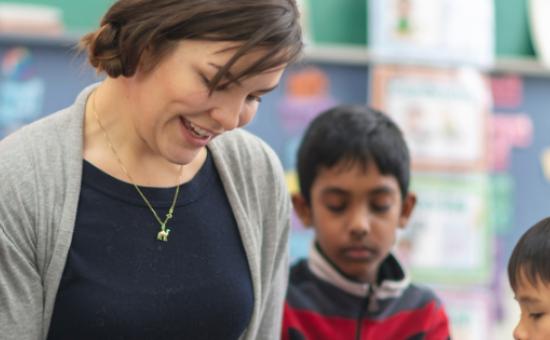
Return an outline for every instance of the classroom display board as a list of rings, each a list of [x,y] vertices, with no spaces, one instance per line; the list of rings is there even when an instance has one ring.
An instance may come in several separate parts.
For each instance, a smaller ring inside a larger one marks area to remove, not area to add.
[[[33,4],[52,6],[61,9],[63,21],[66,31],[71,32],[83,33],[99,26],[100,19],[109,6],[113,4],[116,0],[0,0],[0,3]]]
[[[494,58],[494,5],[492,0],[369,0],[369,49],[375,58],[386,61],[409,62],[413,61],[434,64],[472,64],[480,66],[489,66],[493,64]]]
[[[413,52],[413,56],[434,61],[460,58],[483,64],[491,62],[492,56],[503,57],[531,57],[535,56],[531,25],[531,15],[529,11],[529,1],[524,0],[464,1],[440,0],[300,0],[307,13],[306,28],[313,44],[345,44],[366,45],[370,48],[377,44],[379,52],[386,56],[396,56],[396,51],[406,52],[401,57],[402,61],[412,54],[409,50],[404,51],[401,46],[406,45],[410,46],[415,41],[419,43]],[[456,14],[469,20],[464,24],[456,21],[453,15],[449,21],[447,14]],[[455,55],[449,53],[449,47],[459,52]],[[472,50],[474,42],[482,50]],[[379,26],[378,30],[370,29],[372,25]],[[442,24],[445,29],[433,28]],[[465,53],[469,48],[473,54]],[[440,51],[435,47],[444,47]]]
[[[281,86],[265,97],[256,116],[247,129],[263,138],[279,155],[288,174],[291,189],[296,187],[294,175],[296,148],[308,123],[322,110],[339,103],[353,104],[378,103],[390,113],[398,113],[397,120],[407,121],[410,117],[409,104],[415,102],[424,108],[421,113],[437,117],[429,121],[447,122],[429,127],[433,138],[446,140],[449,145],[470,145],[467,153],[450,155],[429,147],[419,134],[414,135],[414,123],[410,124],[409,141],[424,158],[414,166],[413,188],[419,194],[419,205],[407,233],[401,235],[397,250],[408,263],[416,279],[433,285],[448,305],[457,338],[488,339],[492,336],[491,326],[502,317],[502,301],[501,290],[505,285],[503,271],[513,245],[524,230],[548,214],[550,191],[550,136],[547,132],[550,120],[546,110],[550,105],[550,78],[523,77],[506,74],[493,75],[440,71],[389,69],[382,76],[378,67],[309,63],[303,63],[290,68],[281,80]],[[94,71],[86,65],[84,57],[65,44],[19,44],[0,39],[0,138],[23,125],[70,105],[83,87],[99,80]],[[292,260],[307,255],[312,239],[312,231],[304,228],[294,216],[291,240]],[[450,110],[446,121],[437,115],[445,106],[461,108]],[[490,96],[469,96],[471,86]],[[467,117],[471,131],[463,127],[456,116]],[[440,93],[430,80],[439,81],[443,86]],[[454,277],[440,270],[446,266],[452,268]],[[453,233],[460,236],[450,242],[445,236]],[[466,167],[447,166],[458,162]],[[423,92],[413,93],[415,88],[421,88]],[[466,250],[458,245],[468,243]],[[390,79],[401,79],[398,84]]]

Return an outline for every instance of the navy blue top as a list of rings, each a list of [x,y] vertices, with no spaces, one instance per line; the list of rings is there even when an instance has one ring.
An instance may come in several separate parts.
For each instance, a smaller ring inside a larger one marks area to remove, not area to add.
[[[253,288],[247,260],[235,219],[210,154],[204,165],[191,181],[181,186],[173,219],[167,224],[171,230],[168,242],[162,242],[155,239],[160,226],[132,185],[114,178],[84,160],[82,185],[74,233],[67,260],[56,299],[48,339],[179,339],[237,339],[247,326],[253,310]],[[175,188],[143,188],[141,188],[162,220],[172,202]]]

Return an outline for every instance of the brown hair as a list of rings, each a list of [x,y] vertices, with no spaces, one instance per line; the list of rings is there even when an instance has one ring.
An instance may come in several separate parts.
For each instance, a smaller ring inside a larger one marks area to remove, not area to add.
[[[111,77],[123,76],[128,77],[134,75],[138,69],[146,73],[152,70],[175,46],[177,41],[184,39],[200,39],[214,41],[234,41],[243,43],[236,51],[234,55],[212,80],[210,86],[212,91],[237,60],[245,54],[258,47],[266,48],[266,55],[229,81],[234,81],[246,76],[257,74],[274,67],[295,61],[300,54],[303,46],[298,12],[295,0],[117,0],[102,18],[100,29],[86,35],[81,39],[80,48],[88,52],[89,62],[100,72],[104,72]]]

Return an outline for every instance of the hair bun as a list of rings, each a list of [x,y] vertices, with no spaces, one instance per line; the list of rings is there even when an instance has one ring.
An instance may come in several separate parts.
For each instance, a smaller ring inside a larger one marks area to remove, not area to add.
[[[99,29],[84,36],[81,40],[81,48],[85,49],[88,53],[89,62],[96,68],[98,72],[104,71],[111,77],[115,78],[124,74],[124,70],[118,43],[120,28],[118,24],[109,22],[102,25]]]

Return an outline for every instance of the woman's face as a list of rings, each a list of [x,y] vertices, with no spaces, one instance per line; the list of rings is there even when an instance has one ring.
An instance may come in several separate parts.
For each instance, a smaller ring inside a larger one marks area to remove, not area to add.
[[[275,88],[278,84],[284,70],[283,66],[241,79],[237,82],[229,83],[227,77],[221,80],[214,91],[210,95],[208,86],[209,82],[234,54],[238,45],[233,42],[218,42],[194,40],[184,40],[151,71],[145,74],[139,72],[134,76],[126,80],[126,101],[130,110],[131,120],[139,139],[143,141],[151,151],[173,163],[188,164],[209,141],[222,133],[247,124],[254,116],[261,100],[261,96]],[[239,59],[231,68],[228,76],[238,74],[266,54],[259,48],[250,52]]]

